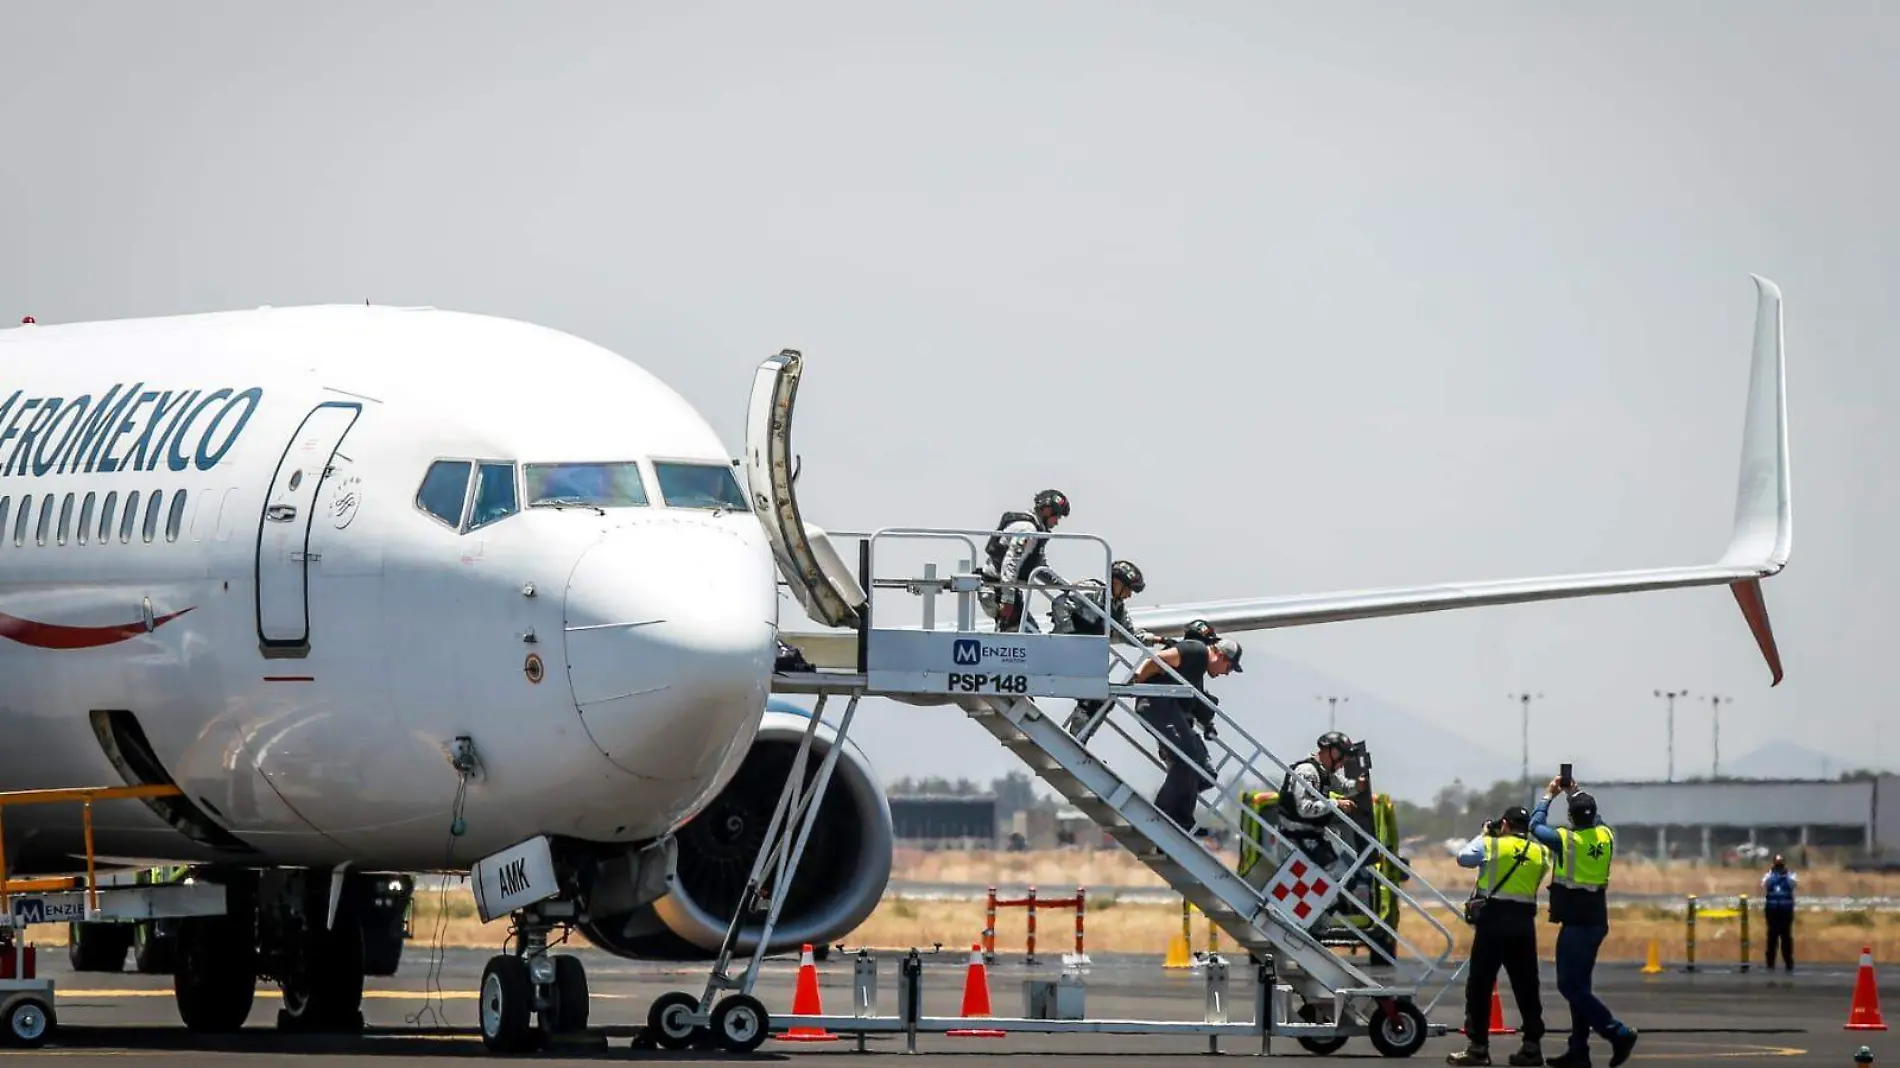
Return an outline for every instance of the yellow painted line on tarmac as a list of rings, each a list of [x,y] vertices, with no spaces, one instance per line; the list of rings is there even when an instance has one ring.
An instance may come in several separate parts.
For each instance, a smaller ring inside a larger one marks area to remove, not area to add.
[[[1641,1060],[1676,1060],[1721,1058],[1730,1059],[1743,1059],[1805,1056],[1808,1051],[1802,1048],[1770,1046],[1741,1046],[1728,1051],[1714,1052],[1699,1050],[1691,1052],[1665,1053],[1645,1052]]]

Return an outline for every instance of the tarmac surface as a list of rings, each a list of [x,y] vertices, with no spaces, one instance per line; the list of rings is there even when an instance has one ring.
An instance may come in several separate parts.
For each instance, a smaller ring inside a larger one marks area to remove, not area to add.
[[[72,973],[57,948],[44,954],[42,975],[57,980],[59,1033],[54,1044],[37,1051],[0,1051],[5,1064],[124,1065],[127,1057],[181,1064],[300,1064],[405,1065],[488,1056],[476,1032],[476,990],[487,951],[431,951],[411,944],[397,976],[369,981],[363,1007],[368,1031],[362,1036],[286,1036],[275,1032],[276,991],[263,984],[245,1032],[220,1038],[191,1037],[178,1023],[168,975]],[[1882,1061],[1900,1059],[1900,1043],[1891,1032],[1845,1032],[1855,968],[1834,966],[1771,974],[1713,970],[1643,976],[1634,964],[1600,966],[1596,989],[1616,1013],[1644,1033],[1631,1063],[1761,1061],[1848,1064],[1864,1044]],[[862,1062],[855,1037],[812,1045],[770,1039],[752,1055],[634,1048],[650,1000],[670,990],[700,990],[706,968],[629,962],[582,949],[592,995],[591,1024],[605,1033],[588,1046],[547,1051],[526,1058],[554,1064],[615,1060],[789,1060],[811,1068]],[[1111,1062],[1130,1065],[1204,1055],[1210,1041],[1201,1035],[1012,1035],[999,1039],[920,1035],[919,1054],[958,1057],[1036,1058],[1056,1068]],[[1085,977],[1088,1017],[1201,1021],[1207,986],[1198,972],[1164,970],[1155,958],[1096,958]],[[924,1014],[954,1016],[960,1012],[968,953],[925,954]],[[1023,980],[1033,975],[1054,978],[1058,964],[1032,968],[1005,957],[988,969],[992,1008],[997,1016],[1024,1015]],[[1451,1034],[1429,1039],[1412,1063],[1438,1063],[1461,1047],[1462,986],[1449,991],[1429,1014],[1432,1022],[1450,1025]],[[853,964],[836,954],[819,968],[823,1009],[832,1016],[851,1013]],[[768,961],[756,991],[771,1011],[790,1009],[796,963]],[[1569,1015],[1547,966],[1541,990],[1547,1027],[1544,1055],[1561,1052]],[[1236,1022],[1253,1017],[1252,969],[1230,965],[1229,1014]],[[898,953],[880,953],[877,1011],[895,1014]],[[870,1036],[868,1054],[903,1054],[903,1036]],[[1229,1055],[1258,1054],[1259,1038],[1225,1037],[1219,1047]],[[1382,1059],[1364,1038],[1354,1038],[1334,1058]],[[1519,1040],[1513,1034],[1492,1037],[1493,1060],[1501,1064]],[[1290,1038],[1272,1041],[1273,1056],[1312,1057]],[[1509,986],[1502,991],[1507,1026],[1519,1023]],[[1882,992],[1884,1006],[1896,1006],[1890,977]],[[1607,1064],[1607,1049],[1593,1041],[1595,1064]]]

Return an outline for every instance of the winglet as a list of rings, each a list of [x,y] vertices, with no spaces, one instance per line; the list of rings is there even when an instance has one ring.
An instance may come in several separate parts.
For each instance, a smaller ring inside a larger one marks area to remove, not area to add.
[[[1782,681],[1783,672],[1759,579],[1779,573],[1789,560],[1792,534],[1791,489],[1786,394],[1784,339],[1781,291],[1771,280],[1752,274],[1759,292],[1733,531],[1723,562],[1757,569],[1759,576],[1731,584],[1731,589],[1773,675],[1772,686]]]
[[[1781,570],[1789,560],[1792,524],[1781,291],[1773,282],[1759,276],[1752,276],[1759,290],[1733,532],[1723,563],[1762,568],[1763,578]]]

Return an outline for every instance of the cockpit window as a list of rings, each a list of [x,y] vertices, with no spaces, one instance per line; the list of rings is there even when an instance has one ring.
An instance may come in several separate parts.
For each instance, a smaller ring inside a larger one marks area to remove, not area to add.
[[[668,506],[682,508],[717,509],[739,512],[749,512],[747,500],[730,466],[723,464],[668,462],[655,462],[654,466],[664,501]]]
[[[471,530],[493,523],[516,513],[518,509],[514,465],[505,463],[484,462],[479,465],[475,500],[469,524]]]
[[[571,506],[600,508],[646,506],[648,499],[638,464],[632,461],[614,462],[531,464],[523,465],[527,507],[564,507]]]
[[[417,503],[425,511],[453,528],[459,529],[467,495],[471,464],[467,461],[439,460],[430,466],[417,495]]]

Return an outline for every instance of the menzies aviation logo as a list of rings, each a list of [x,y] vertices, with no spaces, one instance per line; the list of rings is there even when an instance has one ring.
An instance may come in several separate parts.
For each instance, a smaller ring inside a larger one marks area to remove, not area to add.
[[[0,401],[0,477],[77,473],[152,472],[163,466],[172,471],[213,469],[231,449],[263,399],[263,389],[147,389],[142,381],[128,387],[119,382],[97,395],[25,397],[20,389]]]
[[[960,666],[978,666],[985,660],[1021,664],[1027,662],[1027,649],[1021,646],[992,644],[985,647],[979,639],[956,639],[953,644],[952,655],[953,664]]]

